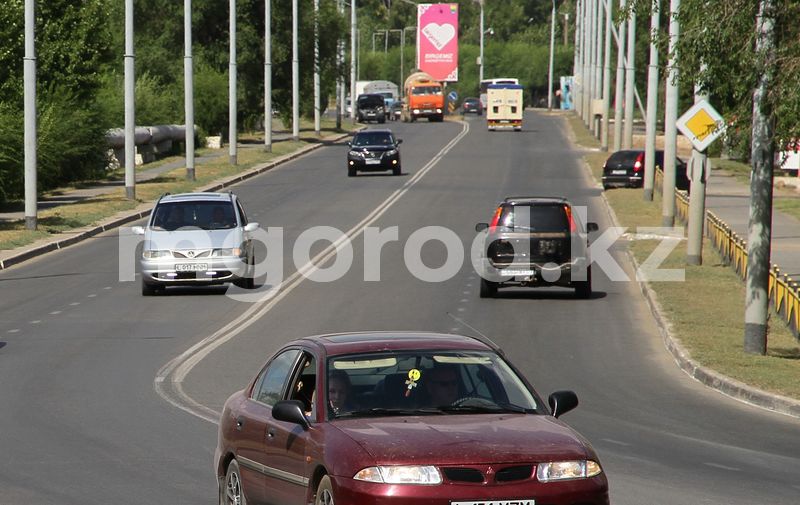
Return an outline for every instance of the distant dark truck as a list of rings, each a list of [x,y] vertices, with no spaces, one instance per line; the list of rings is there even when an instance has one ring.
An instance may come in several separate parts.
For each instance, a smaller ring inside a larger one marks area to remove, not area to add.
[[[379,123],[385,123],[386,119],[386,112],[384,96],[380,94],[363,94],[358,96],[357,103],[357,118],[358,122],[376,121]]]

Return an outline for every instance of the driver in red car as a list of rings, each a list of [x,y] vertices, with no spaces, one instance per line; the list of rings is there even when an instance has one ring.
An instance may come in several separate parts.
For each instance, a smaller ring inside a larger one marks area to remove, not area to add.
[[[437,407],[448,406],[459,399],[459,376],[457,368],[453,366],[448,365],[435,367],[422,376],[431,406]]]

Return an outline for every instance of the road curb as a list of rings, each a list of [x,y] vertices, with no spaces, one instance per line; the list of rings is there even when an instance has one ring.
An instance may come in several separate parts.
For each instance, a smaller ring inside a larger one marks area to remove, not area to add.
[[[1,271],[47,253],[65,248],[104,232],[143,218],[149,215],[155,202],[147,202],[141,204],[134,210],[115,215],[94,226],[81,228],[60,234],[69,236],[65,238],[56,238],[40,245],[22,246],[23,250],[4,259],[0,259],[0,271]],[[254,177],[324,146],[328,142],[337,142],[348,137],[362,128],[358,128],[353,131],[326,138],[321,142],[303,147],[297,151],[287,154],[276,159],[255,166],[241,173],[214,182],[194,190],[194,192],[212,192],[217,191]]]
[[[669,351],[678,367],[688,375],[704,385],[738,401],[792,417],[800,418],[800,401],[772,393],[767,392],[743,383],[701,365],[691,358],[688,352],[683,346],[678,338],[673,335],[671,325],[658,300],[656,294],[647,281],[636,280],[640,290],[648,305],[653,316],[665,347]],[[614,226],[621,226],[616,215],[605,194],[601,193],[601,197],[608,215]],[[597,187],[601,187],[586,160],[582,158],[582,164],[588,175]],[[639,270],[640,265],[628,247],[625,252],[635,271]]]

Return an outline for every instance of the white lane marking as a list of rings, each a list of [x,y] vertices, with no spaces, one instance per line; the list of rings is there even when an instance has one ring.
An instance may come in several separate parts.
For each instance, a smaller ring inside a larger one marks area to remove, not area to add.
[[[107,286],[107,287],[102,288],[105,290],[111,290],[112,288],[111,286]]]
[[[52,315],[57,315],[62,313],[62,311],[53,311],[48,314]]]
[[[91,298],[93,298],[97,296],[96,294],[90,294],[86,297]]]
[[[449,331],[453,332],[457,332],[461,329],[458,327],[454,327],[449,329],[451,330]]]
[[[457,311],[461,312],[464,312],[466,309],[463,307],[459,307],[458,306]]]
[[[76,306],[80,305],[80,302],[73,302],[68,305],[72,306]]]
[[[271,298],[254,303],[238,317],[171,360],[160,369],[154,381],[154,387],[159,396],[174,406],[190,414],[214,424],[218,424],[219,412],[199,403],[185,393],[182,387],[183,380],[195,366],[214,350],[231,339],[261,318],[286,296],[305,280],[307,276],[320,268],[335,255],[346,241],[352,240],[377,220],[427,174],[469,131],[469,123],[462,123],[462,131],[445,146],[424,166],[420,170],[339,239],[331,244],[291,275],[277,294]]]
[[[465,303],[469,301],[467,298],[462,298],[460,301],[460,303]]]
[[[10,329],[12,330],[8,330],[7,333],[16,333],[20,332],[20,329]]]
[[[630,446],[631,444],[613,439],[603,438],[601,440],[612,444],[624,446]]]
[[[725,470],[739,472],[741,471],[741,469],[715,463],[707,462],[702,463],[707,466],[708,466]]]
[[[32,324],[37,324],[41,323],[41,320],[33,320],[28,323]]]
[[[463,293],[461,294],[468,295],[471,293],[469,290],[465,290],[461,292]]]

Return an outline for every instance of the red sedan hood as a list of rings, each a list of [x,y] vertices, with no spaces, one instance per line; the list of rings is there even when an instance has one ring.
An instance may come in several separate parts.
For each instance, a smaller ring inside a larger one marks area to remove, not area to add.
[[[585,459],[591,452],[586,441],[576,433],[550,416],[536,415],[482,414],[409,417],[390,417],[340,420],[335,422],[336,427],[349,436],[372,456],[377,464],[484,464]]]

